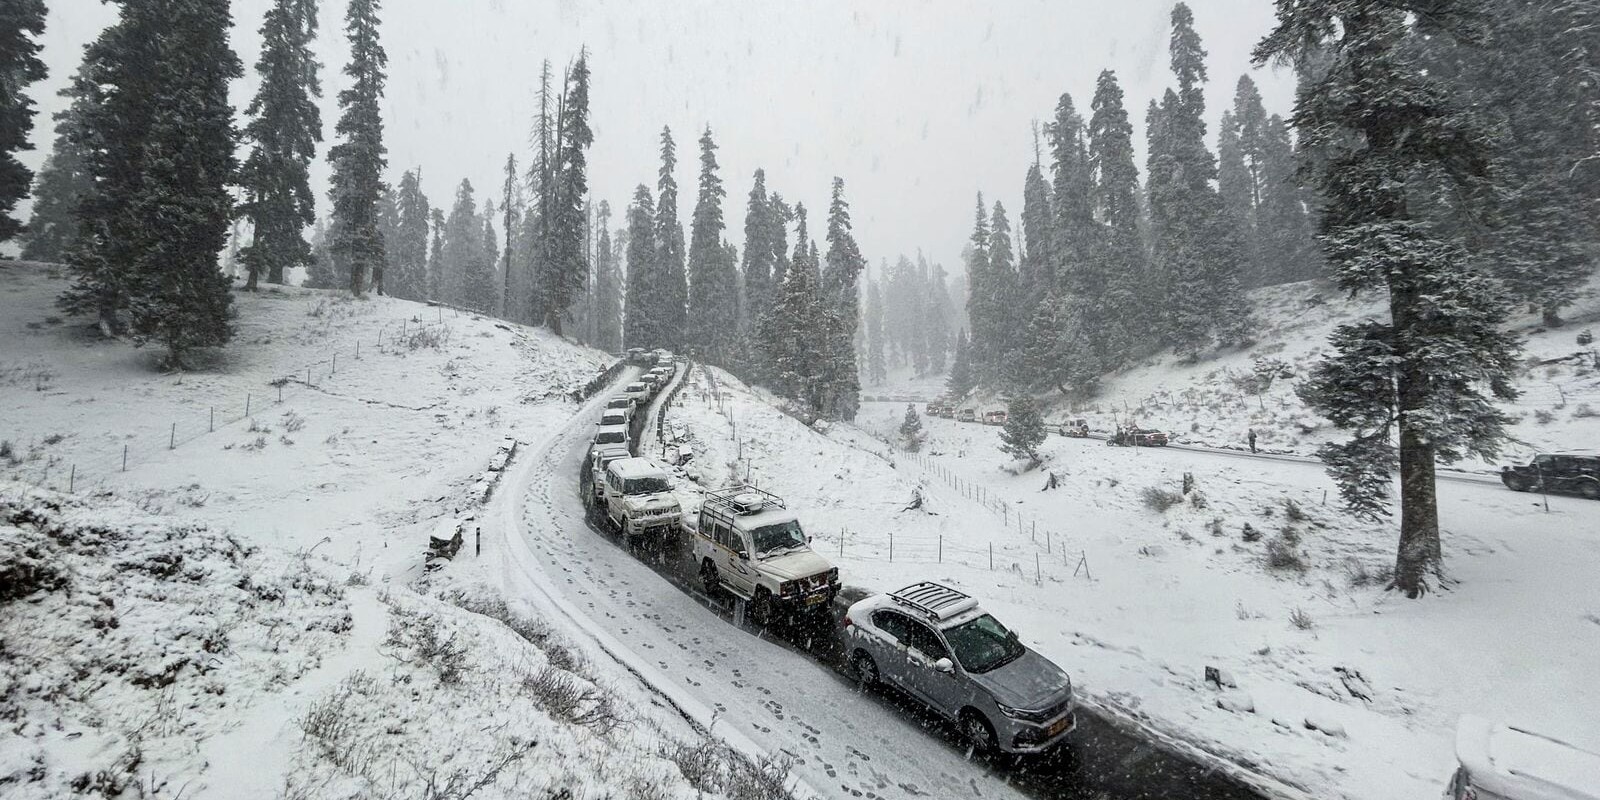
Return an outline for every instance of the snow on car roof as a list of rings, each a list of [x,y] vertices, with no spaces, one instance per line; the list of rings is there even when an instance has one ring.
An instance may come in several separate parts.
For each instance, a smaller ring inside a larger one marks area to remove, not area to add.
[[[762,527],[773,524],[798,520],[797,515],[793,512],[777,506],[771,506],[757,512],[736,516],[734,519],[737,526],[746,530]]]
[[[624,480],[643,478],[657,478],[668,479],[667,472],[650,459],[638,457],[620,459],[611,463],[606,469]]]
[[[1523,800],[1600,800],[1600,754],[1587,751],[1553,738],[1512,726],[1494,723],[1479,717],[1464,715],[1457,724],[1456,757],[1467,770],[1475,786],[1496,794]]]

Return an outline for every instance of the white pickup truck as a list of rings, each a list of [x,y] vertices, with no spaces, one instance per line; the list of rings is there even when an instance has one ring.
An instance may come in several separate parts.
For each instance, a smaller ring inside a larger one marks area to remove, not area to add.
[[[712,595],[721,588],[750,603],[750,618],[758,624],[767,624],[776,617],[826,612],[839,589],[838,569],[813,550],[797,518],[778,496],[746,485],[708,492],[701,506],[693,538],[693,553],[707,592]]]

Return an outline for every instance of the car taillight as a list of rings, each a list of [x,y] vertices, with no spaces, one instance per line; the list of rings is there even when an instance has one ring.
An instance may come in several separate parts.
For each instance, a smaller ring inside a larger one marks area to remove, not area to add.
[[[843,618],[843,624],[842,622],[844,628],[849,628],[853,626],[853,621],[847,613]]]

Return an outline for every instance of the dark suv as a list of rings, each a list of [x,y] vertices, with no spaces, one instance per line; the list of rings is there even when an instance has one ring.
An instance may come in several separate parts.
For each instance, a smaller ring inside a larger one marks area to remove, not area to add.
[[[1600,500],[1600,455],[1586,454],[1539,454],[1527,465],[1502,467],[1501,480],[1509,488],[1515,491],[1544,490],[1554,492],[1575,493],[1587,498]]]

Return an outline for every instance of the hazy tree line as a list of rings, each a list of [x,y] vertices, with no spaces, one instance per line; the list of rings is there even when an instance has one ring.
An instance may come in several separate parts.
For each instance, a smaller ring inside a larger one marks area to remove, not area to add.
[[[867,264],[855,240],[843,180],[835,177],[827,214],[824,253],[811,235],[804,203],[791,204],[767,186],[764,170],[755,170],[745,204],[743,253],[726,239],[725,190],[710,127],[699,137],[699,174],[687,245],[679,215],[676,142],[666,126],[659,136],[661,164],[653,194],[650,185],[638,185],[626,213],[623,254],[622,337],[625,347],[665,347],[725,367],[796,402],[809,415],[851,420],[859,407],[858,329],[860,318],[860,277]],[[604,312],[609,326],[615,310],[607,298]]]
[[[176,366],[190,349],[226,344],[232,333],[231,285],[216,261],[231,236],[228,261],[245,273],[245,289],[286,282],[295,268],[304,268],[308,286],[440,302],[562,331],[563,323],[579,322],[582,339],[613,348],[620,346],[618,255],[604,231],[606,209],[591,207],[587,184],[589,77],[586,53],[581,53],[555,80],[545,64],[529,170],[521,175],[514,154],[507,159],[504,183],[480,201],[468,180],[458,183],[447,209],[429,204],[420,168],[403,172],[396,186],[388,183],[381,108],[388,60],[380,41],[379,0],[349,0],[343,32],[351,47],[333,145],[326,154],[333,168],[327,217],[319,218],[308,169],[324,136],[318,106],[321,67],[311,51],[317,32],[317,0],[276,0],[263,17],[258,91],[244,110],[246,124],[236,131],[226,86],[243,71],[226,39],[232,23],[227,0],[120,1],[118,20],[93,42],[66,94],[70,106],[57,115],[54,149],[34,184],[34,214],[23,234],[24,258],[68,263],[74,280],[59,302],[68,312],[93,314],[105,333],[161,342]],[[33,110],[21,88],[43,76],[35,39],[43,30],[45,4],[30,0],[0,12],[0,148],[0,213],[26,195],[33,177],[12,155],[25,147]],[[14,221],[1,213],[0,242],[20,232]],[[249,153],[240,163],[233,154],[241,143]]]

